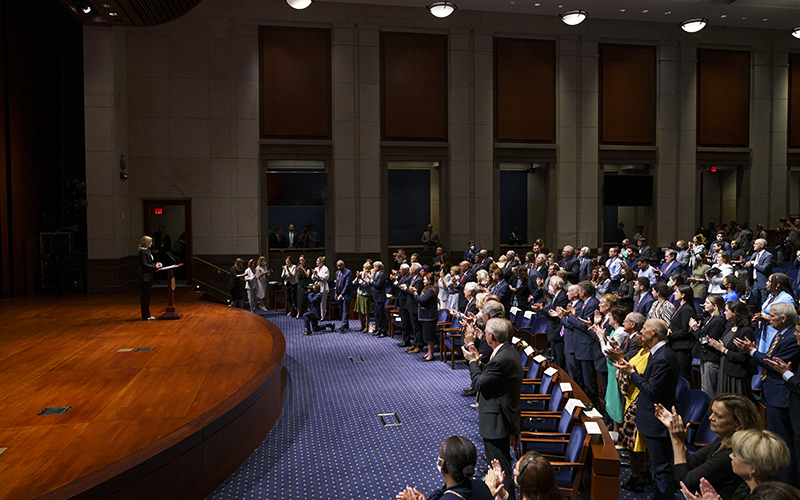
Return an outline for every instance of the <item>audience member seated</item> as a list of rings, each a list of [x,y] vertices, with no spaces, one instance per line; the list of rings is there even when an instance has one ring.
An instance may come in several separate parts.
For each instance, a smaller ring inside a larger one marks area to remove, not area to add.
[[[485,483],[472,478],[477,460],[477,451],[475,445],[469,440],[460,436],[451,436],[442,443],[437,462],[437,467],[445,479],[445,485],[431,493],[427,500],[490,500],[494,497]],[[396,500],[426,500],[425,496],[415,488],[407,487],[396,495]]]
[[[700,478],[706,478],[724,500],[730,500],[743,480],[733,468],[730,450],[732,437],[736,431],[747,430],[761,431],[762,423],[760,416],[753,402],[740,394],[720,394],[710,403],[709,420],[711,431],[717,434],[717,439],[693,454],[687,453],[686,442],[688,427],[674,408],[670,411],[660,405],[656,405],[656,416],[669,430],[674,455],[673,468],[675,479],[690,491],[697,491],[700,487]]]
[[[773,481],[760,484],[753,490],[747,498],[747,500],[800,500],[800,490],[787,484],[774,481]]]
[[[761,484],[776,481],[778,477],[790,462],[790,452],[785,442],[777,435],[767,430],[748,429],[738,431],[732,436],[730,458],[733,472],[743,481],[729,497],[721,492],[716,492],[711,480],[706,478],[701,480],[699,486],[700,493],[691,493],[695,490],[681,482],[682,491],[687,500],[700,500],[720,497],[724,500],[742,500],[754,498],[755,489]],[[780,499],[789,498],[778,494],[777,496],[755,497]],[[791,486],[785,485],[785,487],[795,491]]]
[[[522,456],[517,462],[513,470],[514,483],[519,489],[519,500],[563,500],[563,496],[556,482],[555,471],[548,460],[535,451],[530,451]],[[491,487],[489,478],[501,478],[502,471],[498,462],[495,459],[487,477],[487,485]],[[496,492],[495,500],[506,500],[509,495],[502,486],[502,478],[499,487]]]

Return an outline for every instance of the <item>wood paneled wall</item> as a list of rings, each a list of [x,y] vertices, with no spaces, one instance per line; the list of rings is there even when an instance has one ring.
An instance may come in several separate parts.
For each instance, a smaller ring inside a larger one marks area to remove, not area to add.
[[[447,114],[448,81],[447,61],[448,39],[445,35],[381,32],[382,59],[382,135],[384,140],[431,140],[442,141],[447,140],[448,123]]]
[[[789,61],[790,65],[789,74],[789,101],[788,148],[800,148],[800,53],[789,54]]]
[[[261,138],[331,139],[331,30],[261,26],[259,31],[261,55],[260,59],[261,87]]]
[[[556,135],[555,76],[555,68],[556,54],[554,41],[518,39],[495,38],[495,140],[502,142],[554,143]]]
[[[746,51],[740,51],[709,49],[698,49],[698,66],[697,79],[698,83],[697,134],[697,146],[736,147],[747,147],[749,143],[750,77],[750,54]]]
[[[636,145],[654,145],[656,140],[657,67],[655,46],[620,45],[616,44],[600,44],[600,144]]]

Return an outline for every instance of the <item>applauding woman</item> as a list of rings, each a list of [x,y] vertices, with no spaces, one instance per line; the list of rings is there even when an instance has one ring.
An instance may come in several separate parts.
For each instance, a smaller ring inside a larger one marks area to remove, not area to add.
[[[722,314],[724,307],[724,302],[720,294],[709,294],[704,302],[703,307],[706,317],[701,323],[692,317],[689,321],[690,327],[697,342],[694,347],[693,357],[701,360],[700,370],[701,374],[701,389],[713,399],[717,392],[720,356],[718,350],[708,346],[711,340],[720,340],[724,334],[726,323]]]
[[[428,272],[423,279],[423,287],[422,291],[418,293],[416,289],[412,288],[414,294],[413,298],[417,302],[419,309],[418,315],[422,330],[423,341],[427,344],[427,352],[423,360],[430,361],[434,360],[433,347],[437,340],[436,335],[436,322],[438,318],[438,288],[434,274]]]
[[[320,319],[323,320],[327,317],[328,297],[329,289],[330,271],[325,265],[325,256],[321,256],[316,259],[317,267],[313,269],[311,276],[312,281],[316,284],[319,284],[321,297],[320,312],[321,316]]]
[[[356,300],[354,310],[358,315],[361,323],[361,331],[365,333],[369,331],[369,326],[370,316],[373,312],[373,301],[371,296],[372,266],[372,262],[368,261],[363,264],[361,272],[357,272],[354,281],[356,287]]]
[[[738,339],[745,339],[755,343],[755,335],[752,326],[748,307],[743,303],[737,300],[725,303],[724,316],[728,326],[719,340],[709,339],[709,347],[716,349],[721,355],[717,386],[717,391],[721,393],[727,392],[742,394],[754,402],[751,380],[756,371],[756,366],[750,362],[750,356],[748,352],[735,346],[734,341]]]

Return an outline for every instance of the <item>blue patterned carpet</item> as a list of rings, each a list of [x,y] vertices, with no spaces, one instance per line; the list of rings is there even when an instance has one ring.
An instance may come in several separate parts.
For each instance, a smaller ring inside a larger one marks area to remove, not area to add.
[[[449,435],[462,435],[472,440],[478,449],[479,467],[484,465],[482,441],[478,435],[477,410],[469,406],[475,400],[460,396],[461,390],[469,385],[469,373],[462,363],[451,371],[449,363],[421,361],[422,354],[410,355],[397,346],[399,339],[379,339],[355,330],[344,334],[326,332],[304,338],[302,321],[272,311],[263,315],[283,331],[287,344],[285,364],[287,371],[286,401],[282,415],[266,439],[242,466],[207,498],[215,500],[243,499],[394,499],[396,493],[408,485],[415,486],[426,495],[444,483],[435,466],[440,445]],[[384,427],[378,415],[396,412],[402,425]]]

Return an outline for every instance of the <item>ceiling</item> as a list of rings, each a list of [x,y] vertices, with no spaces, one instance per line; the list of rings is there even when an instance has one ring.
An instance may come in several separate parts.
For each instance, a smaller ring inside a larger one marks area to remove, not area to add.
[[[711,26],[739,27],[790,30],[800,26],[800,0],[452,0],[459,9],[451,16],[459,16],[464,10],[557,16],[561,12],[574,9],[583,9],[589,13],[588,23],[595,19],[611,19],[629,21],[658,22],[673,22],[677,24],[684,20],[699,17],[707,17]],[[200,0],[59,0],[82,24],[99,25],[152,26],[176,19],[193,8]],[[431,0],[346,0],[352,4],[402,6],[423,9]],[[341,2],[341,0],[315,0],[319,2]],[[92,9],[87,15],[82,10],[88,6]]]

